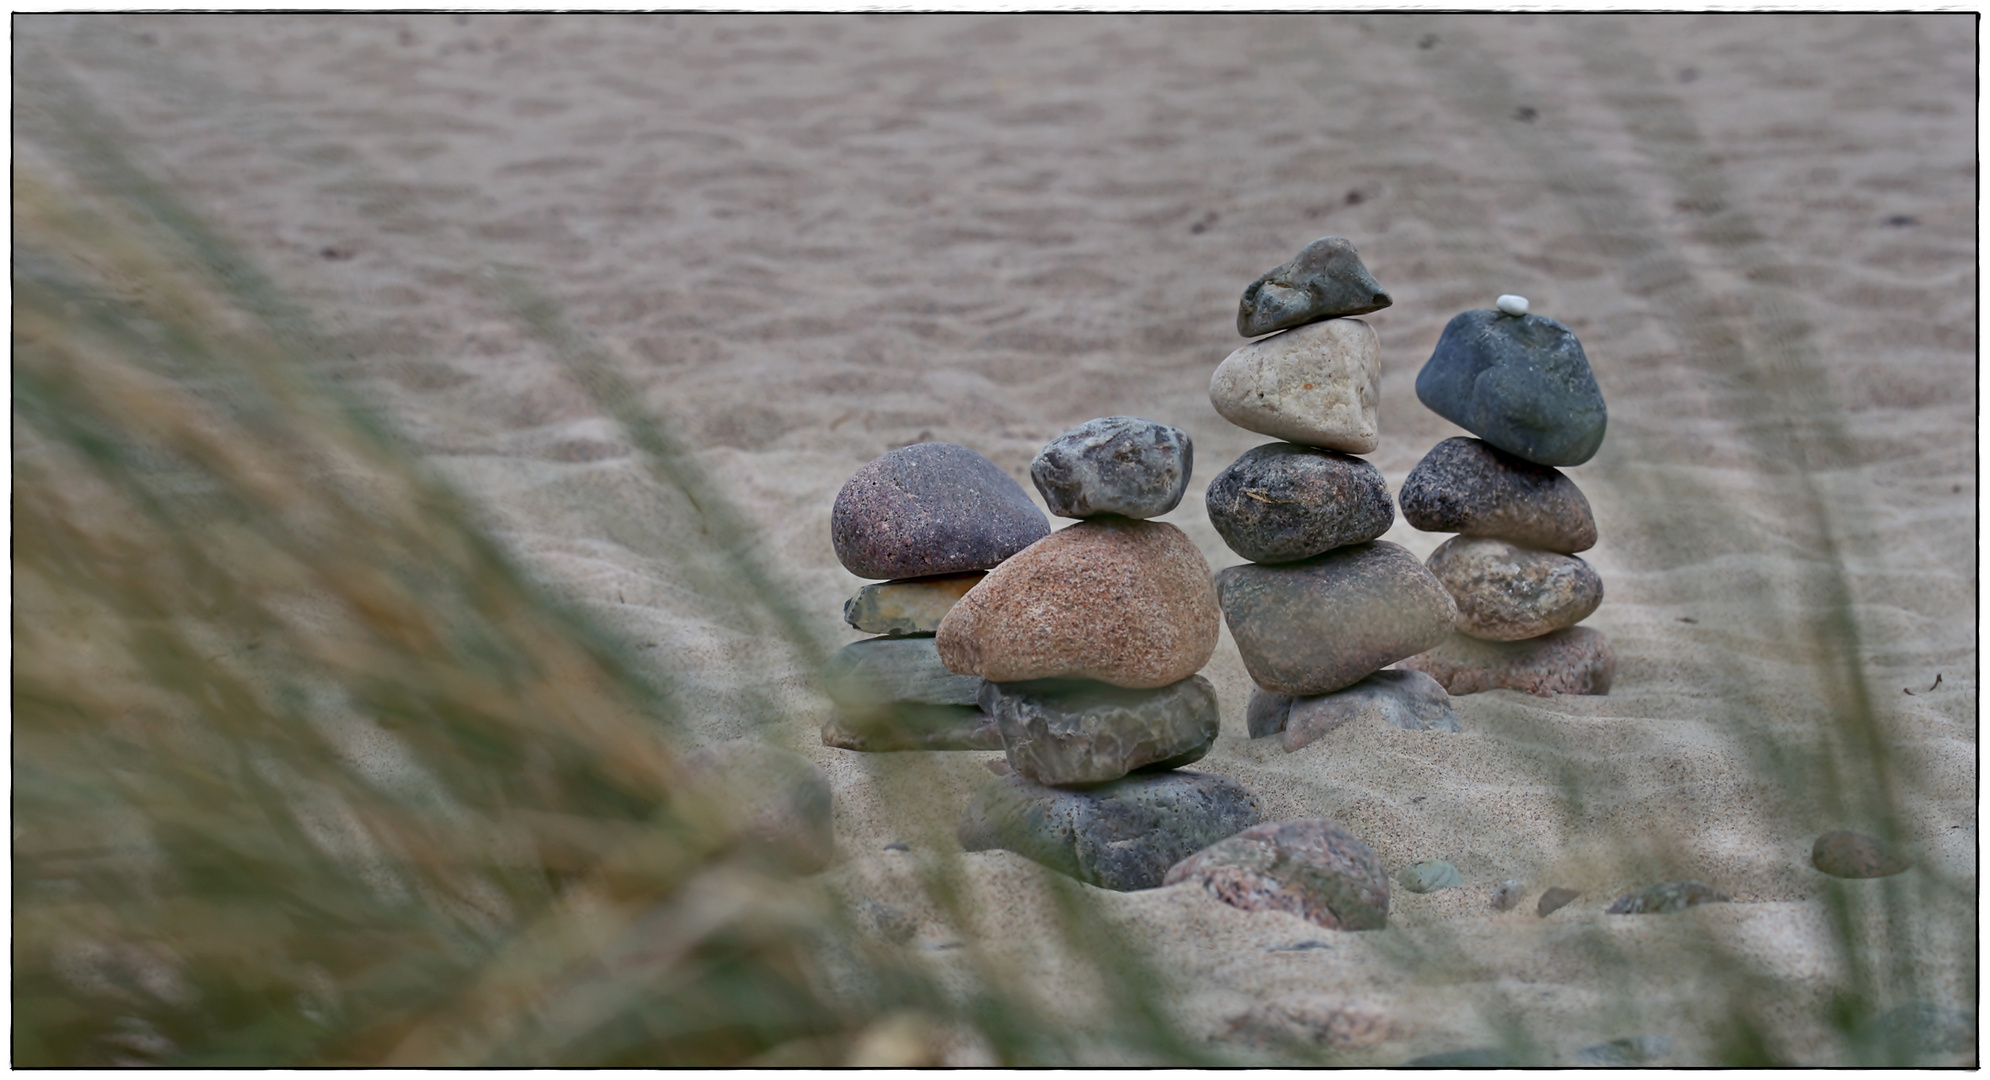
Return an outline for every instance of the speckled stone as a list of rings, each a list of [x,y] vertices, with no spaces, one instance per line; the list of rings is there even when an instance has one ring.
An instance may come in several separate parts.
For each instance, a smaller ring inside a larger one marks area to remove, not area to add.
[[[1050,680],[1004,684],[985,681],[981,695],[982,709],[995,717],[1010,764],[1019,773],[1042,784],[1057,786],[1094,784],[1114,780],[1137,770],[1179,767],[1203,758],[1219,733],[1220,711],[1213,687],[1198,675],[1169,686],[1151,690],[1133,690],[1085,680]]]
[[[1220,616],[1208,565],[1187,535],[1167,523],[1100,517],[1064,528],[1009,559],[957,603],[941,624],[936,640],[941,658],[951,670],[1005,683],[1055,678],[1091,679],[1131,688],[1156,688],[1187,679],[1208,662],[1219,640]]]
[[[982,786],[958,830],[958,839],[965,851],[1009,850],[1091,885],[1121,892],[1158,887],[1169,868],[1192,854],[1261,820],[1260,800],[1229,777],[1181,770],[1137,774],[1097,787],[1079,790],[1044,786],[1014,774]]]
[[[1607,419],[1604,401],[1578,339],[1563,323],[1537,315],[1510,316],[1489,308],[1461,313],[1450,321],[1416,380],[1416,395],[1425,406],[1496,447],[1534,463],[1552,466],[1578,466],[1591,458],[1603,442]]]
[[[845,605],[844,616],[847,623],[864,632],[889,636],[901,636],[936,633],[939,623],[957,600],[984,577],[982,572],[931,578],[881,582],[863,586]]]
[[[681,763],[695,791],[718,802],[725,820],[734,824],[743,842],[761,849],[794,873],[812,873],[827,867],[834,854],[831,785],[822,770],[801,755],[756,739],[734,739],[687,752]]]
[[[1432,649],[1400,661],[1398,668],[1422,671],[1434,677],[1453,697],[1505,688],[1544,697],[1558,694],[1607,695],[1614,675],[1615,655],[1607,637],[1595,629],[1577,626],[1532,639],[1514,642],[1488,642],[1454,632]]]
[[[1633,914],[1672,913],[1705,903],[1728,902],[1731,897],[1709,885],[1694,881],[1675,881],[1624,894],[1614,901],[1607,910],[1607,914]]]
[[[1838,830],[1822,834],[1815,841],[1812,853],[1812,864],[1821,872],[1840,878],[1875,878],[1901,873],[1913,865],[1883,841],[1877,838],[1849,831]]]
[[[1178,428],[1148,420],[1124,415],[1090,420],[1049,442],[1032,462],[1031,477],[1053,515],[1081,519],[1110,514],[1139,519],[1158,517],[1176,508],[1185,492],[1193,468],[1193,447],[1189,436]]]
[[[1222,902],[1247,911],[1277,910],[1300,916],[1328,929],[1366,930],[1386,927],[1390,886],[1382,862],[1366,844],[1325,819],[1300,819],[1256,825],[1196,853],[1167,870],[1164,886],[1194,881]]]
[[[861,712],[836,709],[820,730],[824,746],[863,752],[1002,750],[1001,738],[993,719],[976,706],[942,705],[902,702],[883,705]]]
[[[1368,676],[1348,688],[1323,695],[1295,698],[1254,687],[1246,711],[1247,727],[1253,739],[1283,732],[1282,747],[1288,752],[1297,751],[1326,734],[1356,720],[1370,719],[1406,730],[1459,731],[1459,722],[1451,707],[1449,694],[1429,676],[1415,671],[1383,670]]]
[[[1446,541],[1433,552],[1426,564],[1450,592],[1457,606],[1456,627],[1460,632],[1484,640],[1505,642],[1535,638],[1573,625],[1592,614],[1604,599],[1603,583],[1592,567],[1578,557],[1522,548],[1497,538],[1461,536]]]
[[[1205,493],[1206,511],[1213,527],[1232,550],[1255,563],[1276,563],[1302,560],[1341,547],[1372,540],[1386,532],[1394,522],[1394,509],[1381,471],[1365,460],[1338,452],[1288,443],[1271,443],[1249,450],[1214,478]]]
[[[1291,260],[1267,272],[1245,289],[1240,299],[1237,321],[1240,336],[1253,337],[1330,318],[1363,314],[1390,306],[1392,299],[1367,270],[1350,240],[1330,235],[1311,242]]]
[[[902,702],[954,705],[978,705],[982,679],[951,672],[942,662],[934,637],[877,638],[851,643],[832,655],[825,667],[824,684],[830,698],[839,707],[861,713],[889,703]]]
[[[1421,894],[1462,886],[1462,877],[1456,867],[1444,860],[1420,860],[1403,868],[1398,874],[1396,880],[1408,892]]]
[[[1590,549],[1598,540],[1592,508],[1574,482],[1557,469],[1529,462],[1476,439],[1458,436],[1438,443],[1407,476],[1398,497],[1405,521],[1419,530],[1501,538],[1527,548],[1570,554]]]
[[[831,537],[839,560],[854,576],[873,579],[905,579],[989,569],[1048,534],[1049,522],[1016,481],[990,460],[962,446],[933,441],[891,451],[858,470],[839,492],[831,517]]]
[[[1382,540],[1334,550],[1306,561],[1272,566],[1248,564],[1226,568],[1216,578],[1221,607],[1246,667],[1257,685],[1272,692],[1303,696],[1324,694],[1350,686],[1390,663],[1431,648],[1450,634],[1456,608],[1441,582],[1404,548]]]
[[[1217,412],[1236,426],[1290,442],[1359,454],[1372,452],[1378,444],[1376,403],[1380,376],[1380,347],[1374,330],[1356,319],[1330,319],[1245,344],[1220,363],[1210,381],[1210,401]]]

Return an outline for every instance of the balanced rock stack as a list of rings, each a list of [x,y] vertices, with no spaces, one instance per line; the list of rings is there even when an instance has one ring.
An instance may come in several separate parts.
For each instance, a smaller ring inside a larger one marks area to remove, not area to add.
[[[1446,692],[1425,675],[1380,669],[1436,645],[1449,634],[1456,611],[1446,587],[1404,548],[1378,539],[1394,522],[1394,507],[1380,471],[1358,456],[1376,449],[1380,350],[1374,330],[1353,316],[1380,309],[1391,302],[1346,239],[1326,236],[1250,285],[1241,298],[1237,326],[1245,337],[1279,331],[1237,349],[1214,371],[1209,394],[1216,411],[1240,427],[1284,440],[1253,448],[1213,479],[1205,497],[1210,520],[1226,544],[1252,563],[1223,570],[1215,579],[1222,611],[1256,686],[1246,714],[1252,738],[1283,732],[1283,746],[1291,752],[1364,712],[1406,728],[1458,730]]]
[[[1614,672],[1615,656],[1603,633],[1575,625],[1595,611],[1604,596],[1601,579],[1576,553],[1593,547],[1598,535],[1590,507],[1577,485],[1555,467],[1579,465],[1593,457],[1605,435],[1606,408],[1581,345],[1566,325],[1528,312],[1524,297],[1500,296],[1497,309],[1468,311],[1451,319],[1415,384],[1423,404],[1478,438],[1453,437],[1437,445],[1406,478],[1400,497],[1404,518],[1418,530],[1455,533],[1427,561],[1457,605],[1456,634],[1399,666],[1428,673],[1455,695],[1505,688],[1541,695],[1607,693]]]
[[[937,656],[954,674],[983,679],[978,703],[992,717],[1010,772],[978,794],[958,832],[965,850],[1008,849],[1094,885],[1121,890],[1152,888],[1178,860],[1259,821],[1258,802],[1233,781],[1216,775],[1170,771],[1202,758],[1217,736],[1220,715],[1213,687],[1197,674],[1216,649],[1220,619],[1209,567],[1188,537],[1172,525],[1149,520],[1176,507],[1193,469],[1191,440],[1180,430],[1144,419],[1116,416],[1092,420],[1050,442],[1032,464],[1032,478],[1054,514],[1081,519],[1009,557],[960,598],[938,625]]]

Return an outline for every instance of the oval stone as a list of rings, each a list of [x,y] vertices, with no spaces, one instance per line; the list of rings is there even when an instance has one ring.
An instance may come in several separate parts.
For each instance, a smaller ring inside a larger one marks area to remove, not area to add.
[[[1381,472],[1362,458],[1293,443],[1271,443],[1251,449],[1216,476],[1206,491],[1205,502],[1210,521],[1227,545],[1244,558],[1263,564],[1296,561],[1383,535],[1394,522],[1394,508]]]
[[[1389,880],[1380,859],[1366,844],[1325,819],[1300,819],[1256,825],[1190,856],[1168,870],[1163,885],[1195,882],[1221,901],[1247,911],[1276,910],[1294,914],[1331,930],[1365,930],[1385,928],[1389,902]]]
[[[1248,564],[1226,568],[1215,578],[1222,610],[1247,669],[1258,686],[1277,693],[1306,697],[1342,689],[1395,661],[1431,648],[1450,635],[1456,607],[1442,583],[1405,549],[1383,540],[1338,549],[1305,561],[1272,566]]]
[[[1291,442],[1357,454],[1372,452],[1378,444],[1376,405],[1380,371],[1378,338],[1367,324],[1355,319],[1328,319],[1243,345],[1218,365],[1210,385],[1210,401],[1217,412],[1236,426]]]
[[[1253,337],[1330,318],[1368,313],[1390,306],[1392,299],[1364,266],[1353,244],[1343,237],[1329,236],[1314,240],[1292,259],[1258,278],[1241,295],[1236,327],[1242,336]]]
[[[1490,642],[1455,633],[1431,650],[1400,661],[1398,667],[1428,673],[1455,696],[1504,688],[1541,696],[1561,694],[1602,695],[1608,692],[1614,675],[1615,655],[1607,636],[1593,629],[1579,626],[1518,642]]]
[[[940,657],[950,670],[1006,683],[1052,678],[1092,679],[1128,688],[1160,688],[1194,675],[1212,656],[1220,633],[1220,616],[1208,565],[1192,541],[1176,527],[1160,522],[1103,518],[1084,521],[1059,531],[1010,558],[961,599],[942,621],[936,640]]]
[[[1109,514],[1138,519],[1157,517],[1174,509],[1184,495],[1192,472],[1192,443],[1188,435],[1177,428],[1136,417],[1116,416],[1092,419],[1051,441],[1032,462],[1031,477],[1053,515],[1080,519]]]
[[[1591,507],[1577,486],[1560,470],[1526,461],[1474,438],[1456,437],[1439,442],[1412,470],[1398,495],[1404,519],[1418,530],[1502,538],[1525,547],[1571,555],[1594,546],[1598,537]]]
[[[1426,407],[1496,447],[1534,463],[1552,466],[1578,466],[1593,457],[1604,437],[1607,418],[1604,401],[1577,337],[1559,321],[1536,315],[1510,316],[1493,309],[1462,312],[1448,323],[1416,381],[1416,395]]]
[[[1911,863],[1878,838],[1843,830],[1836,830],[1821,835],[1815,841],[1812,854],[1813,865],[1822,872],[1836,877],[1857,879],[1883,877],[1903,872],[1911,867]]]
[[[1397,876],[1397,882],[1407,891],[1420,894],[1462,886],[1462,876],[1452,863],[1442,860],[1419,860],[1404,868]]]
[[[1433,553],[1426,564],[1450,592],[1457,606],[1457,629],[1471,637],[1500,642],[1532,639],[1575,624],[1593,613],[1603,600],[1603,585],[1593,568],[1577,557],[1522,548],[1497,538],[1459,536],[1443,543]]]
[[[980,572],[923,579],[879,582],[864,586],[845,604],[844,617],[849,625],[864,632],[889,636],[899,636],[934,633],[947,611],[985,575]]]
[[[1205,755],[1219,732],[1220,712],[1214,688],[1201,676],[1194,676],[1158,689],[1134,690],[1084,680],[1048,680],[1020,683],[983,682],[980,705],[994,718],[1011,766],[1016,772],[1039,783],[1055,786],[1092,784],[1115,780],[1137,770],[1173,768],[1192,763]]]
[[[956,444],[933,442],[895,449],[864,466],[847,481],[836,499],[831,518],[832,541],[839,560],[855,576],[874,579],[915,578],[989,569],[1048,534],[1049,522],[1016,481],[984,456]]]

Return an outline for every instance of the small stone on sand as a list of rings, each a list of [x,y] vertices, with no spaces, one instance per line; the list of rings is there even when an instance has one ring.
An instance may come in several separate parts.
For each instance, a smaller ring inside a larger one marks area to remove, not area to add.
[[[1256,825],[1192,855],[1168,870],[1164,885],[1195,882],[1223,902],[1247,911],[1278,910],[1299,916],[1331,930],[1378,930],[1386,926],[1390,884],[1381,861],[1366,844],[1325,819],[1300,819]]]

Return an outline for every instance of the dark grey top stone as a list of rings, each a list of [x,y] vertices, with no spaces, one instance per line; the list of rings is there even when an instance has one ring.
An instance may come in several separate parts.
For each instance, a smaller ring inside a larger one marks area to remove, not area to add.
[[[1135,417],[1113,416],[1089,420],[1048,443],[1031,464],[1031,478],[1054,515],[1082,519],[1109,514],[1138,519],[1157,517],[1174,509],[1185,492],[1192,470],[1192,444],[1188,435],[1175,427]]]
[[[1137,770],[1179,767],[1203,758],[1219,732],[1220,711],[1213,687],[1199,675],[1157,689],[1128,689],[1088,680],[1055,679],[1010,683],[984,682],[980,696],[981,707],[995,718],[1010,764],[1021,774],[1046,785],[1085,785],[1115,780]]]
[[[877,579],[912,578],[989,569],[1050,533],[1049,522],[1017,483],[990,460],[960,445],[934,442],[895,449],[864,466],[846,482],[835,503],[831,523],[832,540],[840,562],[858,577]]]
[[[1206,491],[1205,502],[1210,521],[1230,548],[1253,562],[1276,563],[1305,559],[1340,547],[1372,540],[1387,531],[1394,521],[1394,509],[1383,476],[1375,466],[1360,458],[1329,450],[1281,442],[1254,447],[1217,475]]]
[[[1245,289],[1240,300],[1237,323],[1239,334],[1249,338],[1334,317],[1359,315],[1389,306],[1393,301],[1364,266],[1351,241],[1330,235],[1311,242],[1294,258],[1260,277]]]
[[[1398,497],[1405,520],[1418,530],[1500,538],[1525,547],[1572,555],[1595,545],[1598,536],[1591,507],[1575,483],[1557,469],[1524,460],[1477,439],[1457,436],[1438,443],[1407,476]]]
[[[1416,380],[1416,394],[1428,408],[1501,449],[1539,465],[1578,466],[1593,457],[1604,437],[1607,416],[1604,401],[1578,339],[1563,323],[1537,315],[1510,316],[1492,309],[1465,311],[1451,320]]]

